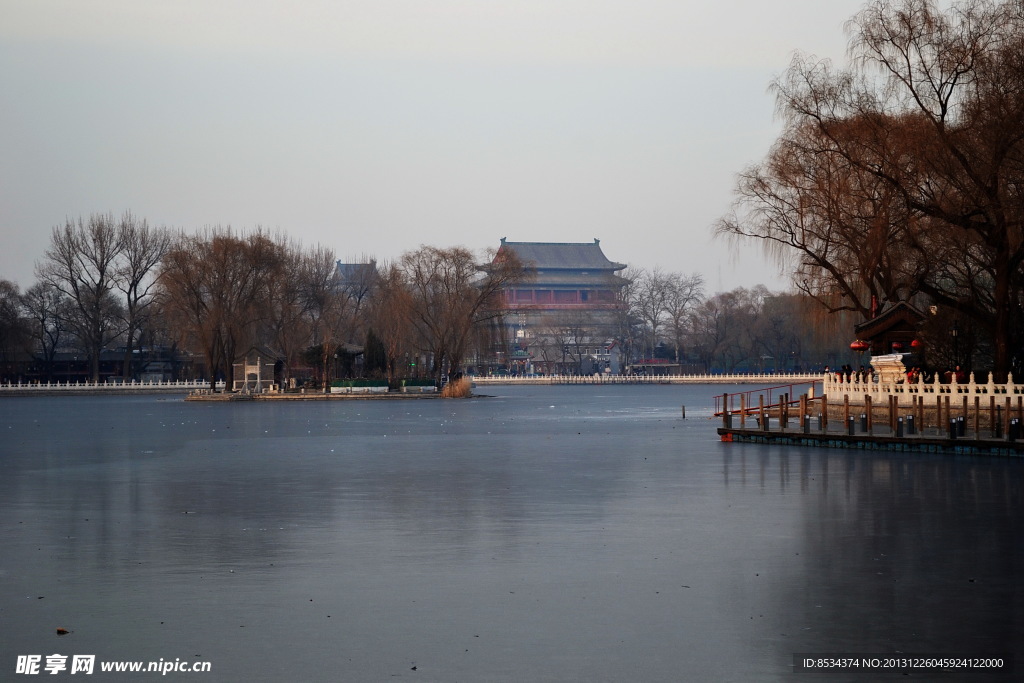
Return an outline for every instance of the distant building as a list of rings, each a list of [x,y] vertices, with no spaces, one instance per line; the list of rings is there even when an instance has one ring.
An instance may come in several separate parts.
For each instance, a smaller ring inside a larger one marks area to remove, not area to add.
[[[336,280],[338,289],[356,301],[357,306],[361,306],[364,301],[377,283],[379,276],[376,261],[371,259],[367,262],[359,263],[344,263],[340,261],[336,261]]]
[[[614,342],[621,323],[621,289],[629,282],[618,274],[627,265],[610,261],[602,251],[599,240],[581,243],[511,242],[502,237],[499,252],[512,252],[529,271],[526,280],[506,290],[503,297],[506,310],[504,322],[507,351],[496,352],[506,370],[514,374],[567,372],[583,374],[618,371],[618,360]]]
[[[361,374],[364,359],[363,352],[366,331],[361,323],[365,307],[370,301],[371,295],[379,283],[380,277],[375,259],[359,263],[344,263],[337,260],[335,276],[337,291],[348,299],[346,307],[349,323],[346,327],[347,344],[354,349],[351,361],[344,372],[349,375],[353,373]]]

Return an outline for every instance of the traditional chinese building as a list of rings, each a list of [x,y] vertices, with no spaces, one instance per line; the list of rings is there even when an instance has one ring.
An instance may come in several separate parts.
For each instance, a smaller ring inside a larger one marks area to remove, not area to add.
[[[529,271],[526,279],[505,291],[505,336],[508,341],[506,364],[511,372],[576,372],[586,374],[610,369],[613,343],[621,320],[621,290],[628,281],[618,274],[627,265],[610,261],[602,251],[599,240],[583,243],[512,242],[502,237],[498,254],[512,252]]]
[[[913,342],[917,338],[921,324],[925,317],[923,313],[907,302],[899,302],[883,311],[874,317],[855,326],[854,330],[858,340],[865,342],[872,356],[885,355],[895,353],[907,353],[911,351]]]
[[[902,381],[907,371],[906,363],[910,362],[912,366],[920,364],[917,357],[913,355],[917,350],[919,329],[925,317],[923,313],[907,302],[900,302],[854,327],[857,338],[850,348],[859,352],[870,351],[870,363],[874,371],[882,381]]]

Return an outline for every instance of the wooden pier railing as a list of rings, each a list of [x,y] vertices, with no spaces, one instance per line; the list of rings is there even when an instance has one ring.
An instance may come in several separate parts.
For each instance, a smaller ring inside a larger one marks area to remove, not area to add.
[[[948,383],[919,381],[909,383],[848,379],[828,373],[821,378],[822,390],[816,395],[813,382],[805,394],[798,394],[797,384],[716,396],[714,415],[723,418],[723,426],[735,426],[738,419],[743,424],[750,415],[765,423],[772,418],[785,421],[798,405],[795,414],[801,421],[816,418],[827,427],[829,421],[846,426],[852,419],[869,431],[877,424],[896,434],[900,422],[913,423],[918,430],[929,428],[947,432],[952,421],[960,423],[958,429],[977,434],[1005,434],[1013,420],[1024,423],[1024,384],[1015,383],[1011,375],[1006,383],[995,383],[990,374],[986,383],[977,383],[972,372],[968,382],[959,383],[954,379]]]

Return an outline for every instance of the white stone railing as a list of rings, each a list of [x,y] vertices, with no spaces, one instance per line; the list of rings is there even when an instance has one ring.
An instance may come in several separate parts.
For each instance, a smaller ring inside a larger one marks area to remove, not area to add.
[[[508,376],[472,376],[473,382],[478,385],[528,385],[583,384],[742,384],[785,384],[821,381],[822,377],[820,373],[732,373],[724,374],[650,375],[613,375],[605,374],[583,375]]]
[[[848,395],[850,404],[863,405],[867,396],[874,406],[887,405],[890,398],[894,396],[899,406],[912,406],[915,397],[919,400],[934,401],[936,397],[949,396],[951,402],[984,397],[994,397],[998,399],[1024,395],[1024,384],[1015,384],[1011,374],[1006,383],[995,384],[991,372],[986,383],[978,383],[972,371],[967,382],[959,384],[953,376],[950,383],[940,383],[938,374],[932,382],[926,382],[920,377],[917,382],[877,382],[870,378],[862,382],[853,375],[848,381],[845,377],[828,374],[824,376],[823,393],[830,403],[843,401],[844,397]]]
[[[149,381],[133,381],[126,382],[79,382],[13,383],[0,383],[0,391],[9,391],[30,393],[34,392],[87,391],[101,393],[107,391],[113,392],[139,390],[158,390],[186,392],[198,389],[209,389],[211,383],[207,380]],[[221,381],[216,384],[217,390],[223,390],[225,382]]]

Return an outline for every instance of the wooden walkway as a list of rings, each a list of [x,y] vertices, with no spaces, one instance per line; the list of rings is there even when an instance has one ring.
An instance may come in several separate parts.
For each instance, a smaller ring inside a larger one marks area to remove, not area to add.
[[[812,418],[805,424],[795,422],[784,427],[777,420],[774,427],[768,420],[768,429],[761,429],[755,422],[751,428],[724,426],[717,429],[722,441],[731,442],[852,449],[963,455],[1024,456],[1024,441],[1020,440],[1020,424],[1011,425],[1011,435],[1004,436],[982,431],[978,434],[967,432],[963,435],[951,425],[947,431],[930,428],[909,435],[899,428],[895,433],[887,426],[876,427],[870,432],[864,430],[862,423],[854,422],[841,429],[818,429],[816,418]]]

